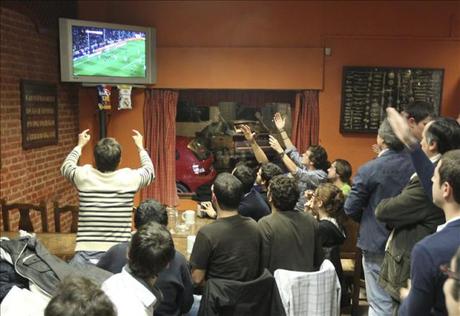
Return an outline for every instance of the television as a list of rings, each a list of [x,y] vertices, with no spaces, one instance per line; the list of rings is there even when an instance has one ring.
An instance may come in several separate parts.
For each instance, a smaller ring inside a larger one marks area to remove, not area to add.
[[[60,18],[59,23],[61,81],[66,82],[98,83],[103,84],[153,84],[156,80],[156,58],[155,54],[156,40],[156,32],[154,28],[97,22]]]

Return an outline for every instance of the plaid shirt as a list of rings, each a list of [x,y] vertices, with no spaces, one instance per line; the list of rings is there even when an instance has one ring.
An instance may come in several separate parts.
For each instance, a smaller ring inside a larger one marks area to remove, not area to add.
[[[275,271],[274,275],[287,316],[302,315],[315,316],[340,315],[340,305],[341,289],[339,281],[333,265],[329,260],[324,260],[319,271],[315,272],[302,272],[279,269]]]

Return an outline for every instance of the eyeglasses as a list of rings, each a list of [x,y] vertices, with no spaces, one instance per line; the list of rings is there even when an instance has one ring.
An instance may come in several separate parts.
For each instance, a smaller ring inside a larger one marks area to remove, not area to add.
[[[460,273],[458,272],[452,271],[447,264],[445,264],[440,266],[440,271],[449,278],[453,279],[457,281],[460,281]]]

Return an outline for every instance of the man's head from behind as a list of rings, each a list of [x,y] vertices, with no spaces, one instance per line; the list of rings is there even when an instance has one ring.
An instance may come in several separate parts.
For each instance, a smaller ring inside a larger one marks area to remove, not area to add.
[[[132,237],[129,248],[128,259],[128,264],[133,274],[142,279],[147,280],[157,277],[159,273],[163,270],[174,257],[175,251],[173,240],[171,235],[165,226],[152,221],[140,227]]]
[[[234,175],[227,173],[220,173],[216,178],[212,187],[213,200],[215,198],[214,204],[216,202],[218,207],[222,210],[236,210],[240,203],[241,199],[243,195],[243,184]]]
[[[97,169],[102,172],[110,172],[115,171],[119,164],[121,157],[121,147],[119,143],[113,138],[102,138],[96,145],[94,149],[94,155]]]
[[[297,181],[293,178],[283,175],[278,175],[273,178],[270,182],[269,188],[267,193],[268,201],[279,211],[293,211],[299,197],[299,192],[297,184]]]
[[[261,185],[268,187],[270,180],[275,176],[283,174],[283,170],[277,165],[269,162],[262,164],[257,173],[257,175],[256,182]]]
[[[164,226],[168,226],[168,217],[166,207],[157,201],[152,199],[148,199],[140,203],[139,207],[136,210],[134,218],[134,223],[136,230],[145,224],[146,224],[152,221],[156,222]]]
[[[425,127],[423,132],[423,136],[421,142],[421,146],[424,152],[429,156],[440,153],[443,154],[447,151],[460,148],[460,126],[455,119],[442,117],[428,123]]]
[[[444,209],[448,206],[460,212],[460,149],[455,149],[444,154],[435,169],[432,180],[433,184],[432,188],[433,202],[439,207]]]
[[[393,131],[388,121],[388,119],[384,119],[381,123],[381,124],[378,130],[378,135],[383,143],[382,144],[383,146],[393,150],[396,151],[400,151],[404,149],[404,145],[403,144],[397,137]]]
[[[235,167],[232,173],[238,180],[240,180],[243,186],[243,194],[245,194],[249,192],[253,187],[254,183],[256,179],[256,176],[253,169],[244,164],[240,164]]]
[[[72,316],[115,316],[116,312],[113,304],[103,291],[89,279],[82,277],[68,277],[62,281],[58,288],[57,294],[52,298],[45,310],[44,315],[47,316],[59,316],[63,315]]]
[[[427,102],[421,101],[416,101],[409,104],[404,108],[403,113],[405,115],[412,133],[418,140],[422,140],[422,133],[425,126],[435,116],[434,112],[434,108],[432,104]]]

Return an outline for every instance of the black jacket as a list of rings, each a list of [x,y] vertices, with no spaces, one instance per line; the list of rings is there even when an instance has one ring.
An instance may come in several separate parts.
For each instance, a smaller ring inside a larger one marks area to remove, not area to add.
[[[21,237],[23,238],[8,240],[2,240],[0,247],[4,249],[10,255],[14,265],[14,269],[16,273],[34,283],[47,294],[51,296],[55,294],[58,285],[66,276],[82,276],[90,279],[97,284],[101,284],[113,274],[93,265],[87,264],[75,265],[71,265],[50,253],[36,238],[30,237]]]
[[[271,273],[266,268],[261,276],[254,281],[244,282],[214,278],[207,280],[198,315],[201,316],[210,316],[215,315],[224,316],[228,316],[232,315],[237,316],[270,316],[284,316],[285,312],[278,290],[275,280]]]
[[[392,198],[386,199],[380,202],[376,209],[376,218],[387,225],[390,229],[394,229],[393,235],[385,252],[385,255],[380,274],[379,283],[395,300],[399,301],[399,288],[407,286],[407,282],[410,274],[410,257],[412,249],[417,242],[436,231],[437,226],[445,222],[445,217],[443,211],[437,207],[428,199],[417,175],[408,184],[399,195]]]

